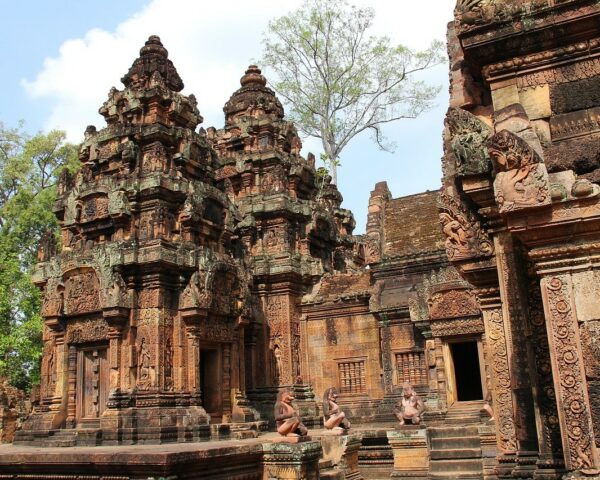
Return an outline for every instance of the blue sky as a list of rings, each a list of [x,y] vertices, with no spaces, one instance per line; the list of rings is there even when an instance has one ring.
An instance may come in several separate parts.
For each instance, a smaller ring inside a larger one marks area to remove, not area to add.
[[[59,128],[67,131],[69,140],[79,143],[86,125],[95,124],[99,129],[105,125],[97,111],[112,86],[122,87],[119,81],[150,34],[160,35],[186,86],[184,93],[197,95],[205,126],[223,126],[222,106],[237,87],[246,66],[261,55],[261,35],[269,19],[286,13],[299,5],[299,0],[258,0],[254,2],[239,0],[218,3],[193,0],[107,0],[97,1],[71,0],[31,1],[3,2],[3,27],[0,31],[0,44],[4,47],[0,62],[0,86],[2,93],[0,104],[0,120],[8,127],[23,119],[29,132]],[[440,187],[443,117],[447,107],[447,65],[442,65],[427,73],[427,81],[443,87],[435,108],[418,119],[397,122],[386,129],[387,137],[398,145],[394,154],[380,152],[367,135],[356,138],[342,154],[339,176],[339,187],[344,197],[344,206],[353,210],[357,221],[357,233],[364,232],[369,194],[376,182],[386,180],[394,198]],[[453,0],[422,0],[418,2],[372,0],[367,3],[375,8],[376,16],[373,34],[390,36],[393,41],[415,48],[425,48],[432,39],[445,39],[446,23],[452,19]],[[321,150],[318,141],[306,139],[303,152],[313,151],[317,157]]]

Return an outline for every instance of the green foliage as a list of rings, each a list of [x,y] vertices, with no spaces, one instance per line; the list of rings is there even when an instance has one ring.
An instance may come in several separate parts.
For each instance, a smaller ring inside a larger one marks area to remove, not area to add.
[[[37,248],[41,235],[50,229],[58,233],[58,225],[52,209],[56,196],[56,183],[61,172],[65,167],[73,171],[79,166],[75,146],[64,143],[64,133],[56,131],[30,136],[24,132],[21,125],[13,129],[8,129],[0,122],[0,375],[8,377],[13,385],[25,389],[39,380],[39,361],[42,345],[42,320],[40,314],[40,292],[31,282],[31,269],[35,262]]]
[[[372,25],[375,11],[371,8],[358,8],[349,4],[344,0],[307,0],[299,9],[269,23],[268,35],[264,39],[263,65],[270,68],[277,76],[272,86],[287,102],[291,108],[290,117],[305,135],[321,138],[335,184],[336,178],[336,161],[350,140],[364,131],[371,131],[375,142],[384,150],[391,150],[394,146],[387,142],[381,130],[382,125],[404,118],[414,118],[431,107],[439,89],[414,78],[415,73],[431,67],[443,61],[443,44],[435,41],[426,51],[413,51],[401,45],[392,45],[390,38],[370,36],[368,32]]]

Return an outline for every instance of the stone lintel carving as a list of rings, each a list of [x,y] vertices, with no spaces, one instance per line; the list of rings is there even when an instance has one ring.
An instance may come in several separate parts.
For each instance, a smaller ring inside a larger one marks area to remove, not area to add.
[[[108,340],[110,327],[107,322],[101,317],[91,317],[68,324],[66,335],[66,342],[70,344],[75,344],[95,342]]]
[[[452,290],[439,291],[432,294],[428,300],[430,317],[432,320],[439,319],[460,317],[464,317],[472,315],[480,315],[480,310],[475,296],[469,289],[450,289]]]
[[[456,163],[456,171],[459,176],[466,175],[488,174],[491,170],[491,163],[486,145],[487,141],[492,134],[492,130],[482,121],[474,115],[464,109],[458,108],[450,108],[447,113],[446,118],[446,122],[451,138],[451,147]]]
[[[475,317],[455,318],[440,320],[433,320],[430,325],[432,335],[435,337],[445,337],[463,335],[479,334],[484,333],[484,324],[482,319],[479,315]]]
[[[450,261],[457,261],[474,258],[491,256],[494,250],[493,245],[489,237],[473,214],[468,210],[460,199],[444,191],[441,191],[438,203],[440,221],[442,226],[442,230],[446,238],[445,242],[446,252]]]
[[[502,130],[488,140],[488,150],[493,162],[496,175],[494,182],[495,199],[500,209],[500,214],[525,208],[547,205],[551,203],[550,192],[550,185],[547,170],[542,159],[528,143],[517,135],[506,130]]]

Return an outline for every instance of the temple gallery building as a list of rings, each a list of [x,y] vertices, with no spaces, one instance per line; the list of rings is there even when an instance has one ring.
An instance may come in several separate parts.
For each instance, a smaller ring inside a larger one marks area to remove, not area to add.
[[[81,170],[61,177],[54,212],[61,226],[60,250],[49,236],[41,243],[34,281],[43,291],[44,344],[39,402],[14,436],[14,444],[0,447],[0,478],[127,480],[162,476],[169,479],[466,478],[586,478],[600,472],[600,6],[596,0],[460,0],[448,29],[451,92],[444,134],[443,176],[439,190],[395,199],[384,181],[375,185],[370,195],[366,235],[353,235],[355,221],[334,184],[316,174],[314,155],[302,156],[298,134],[257,65],[249,67],[225,106],[223,128],[200,128],[202,118],[194,95],[182,95],[183,83],[158,36],[150,36],[127,72],[99,110],[107,125],[87,128],[80,150]],[[280,441],[273,406],[279,396],[282,413],[288,404],[308,433],[295,441]],[[420,402],[420,420],[400,426],[395,414],[407,388]],[[322,414],[335,415],[338,404],[353,427],[337,436],[323,428]]]

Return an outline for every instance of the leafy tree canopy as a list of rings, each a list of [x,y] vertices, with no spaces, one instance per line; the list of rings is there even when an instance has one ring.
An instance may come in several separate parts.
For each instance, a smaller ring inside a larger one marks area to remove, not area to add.
[[[31,136],[24,132],[22,124],[12,129],[6,128],[0,121],[0,376],[8,377],[13,385],[25,389],[39,380],[39,361],[42,345],[42,320],[40,314],[40,292],[31,282],[31,269],[36,259],[37,246],[42,235],[49,230],[57,232],[58,225],[52,210],[56,195],[57,178],[65,167],[73,171],[78,168],[77,147],[65,143],[65,133],[57,131]]]
[[[382,125],[404,118],[414,118],[431,107],[439,89],[416,79],[414,74],[440,63],[443,59],[443,43],[434,41],[426,51],[414,51],[400,45],[393,45],[389,38],[368,35],[375,15],[372,8],[360,8],[350,5],[344,0],[308,0],[297,10],[270,22],[264,41],[263,64],[277,74],[272,86],[291,108],[290,117],[304,134],[321,139],[334,184],[341,152],[353,138],[364,131],[370,131],[380,148],[391,151],[394,145],[387,142],[381,130]]]

